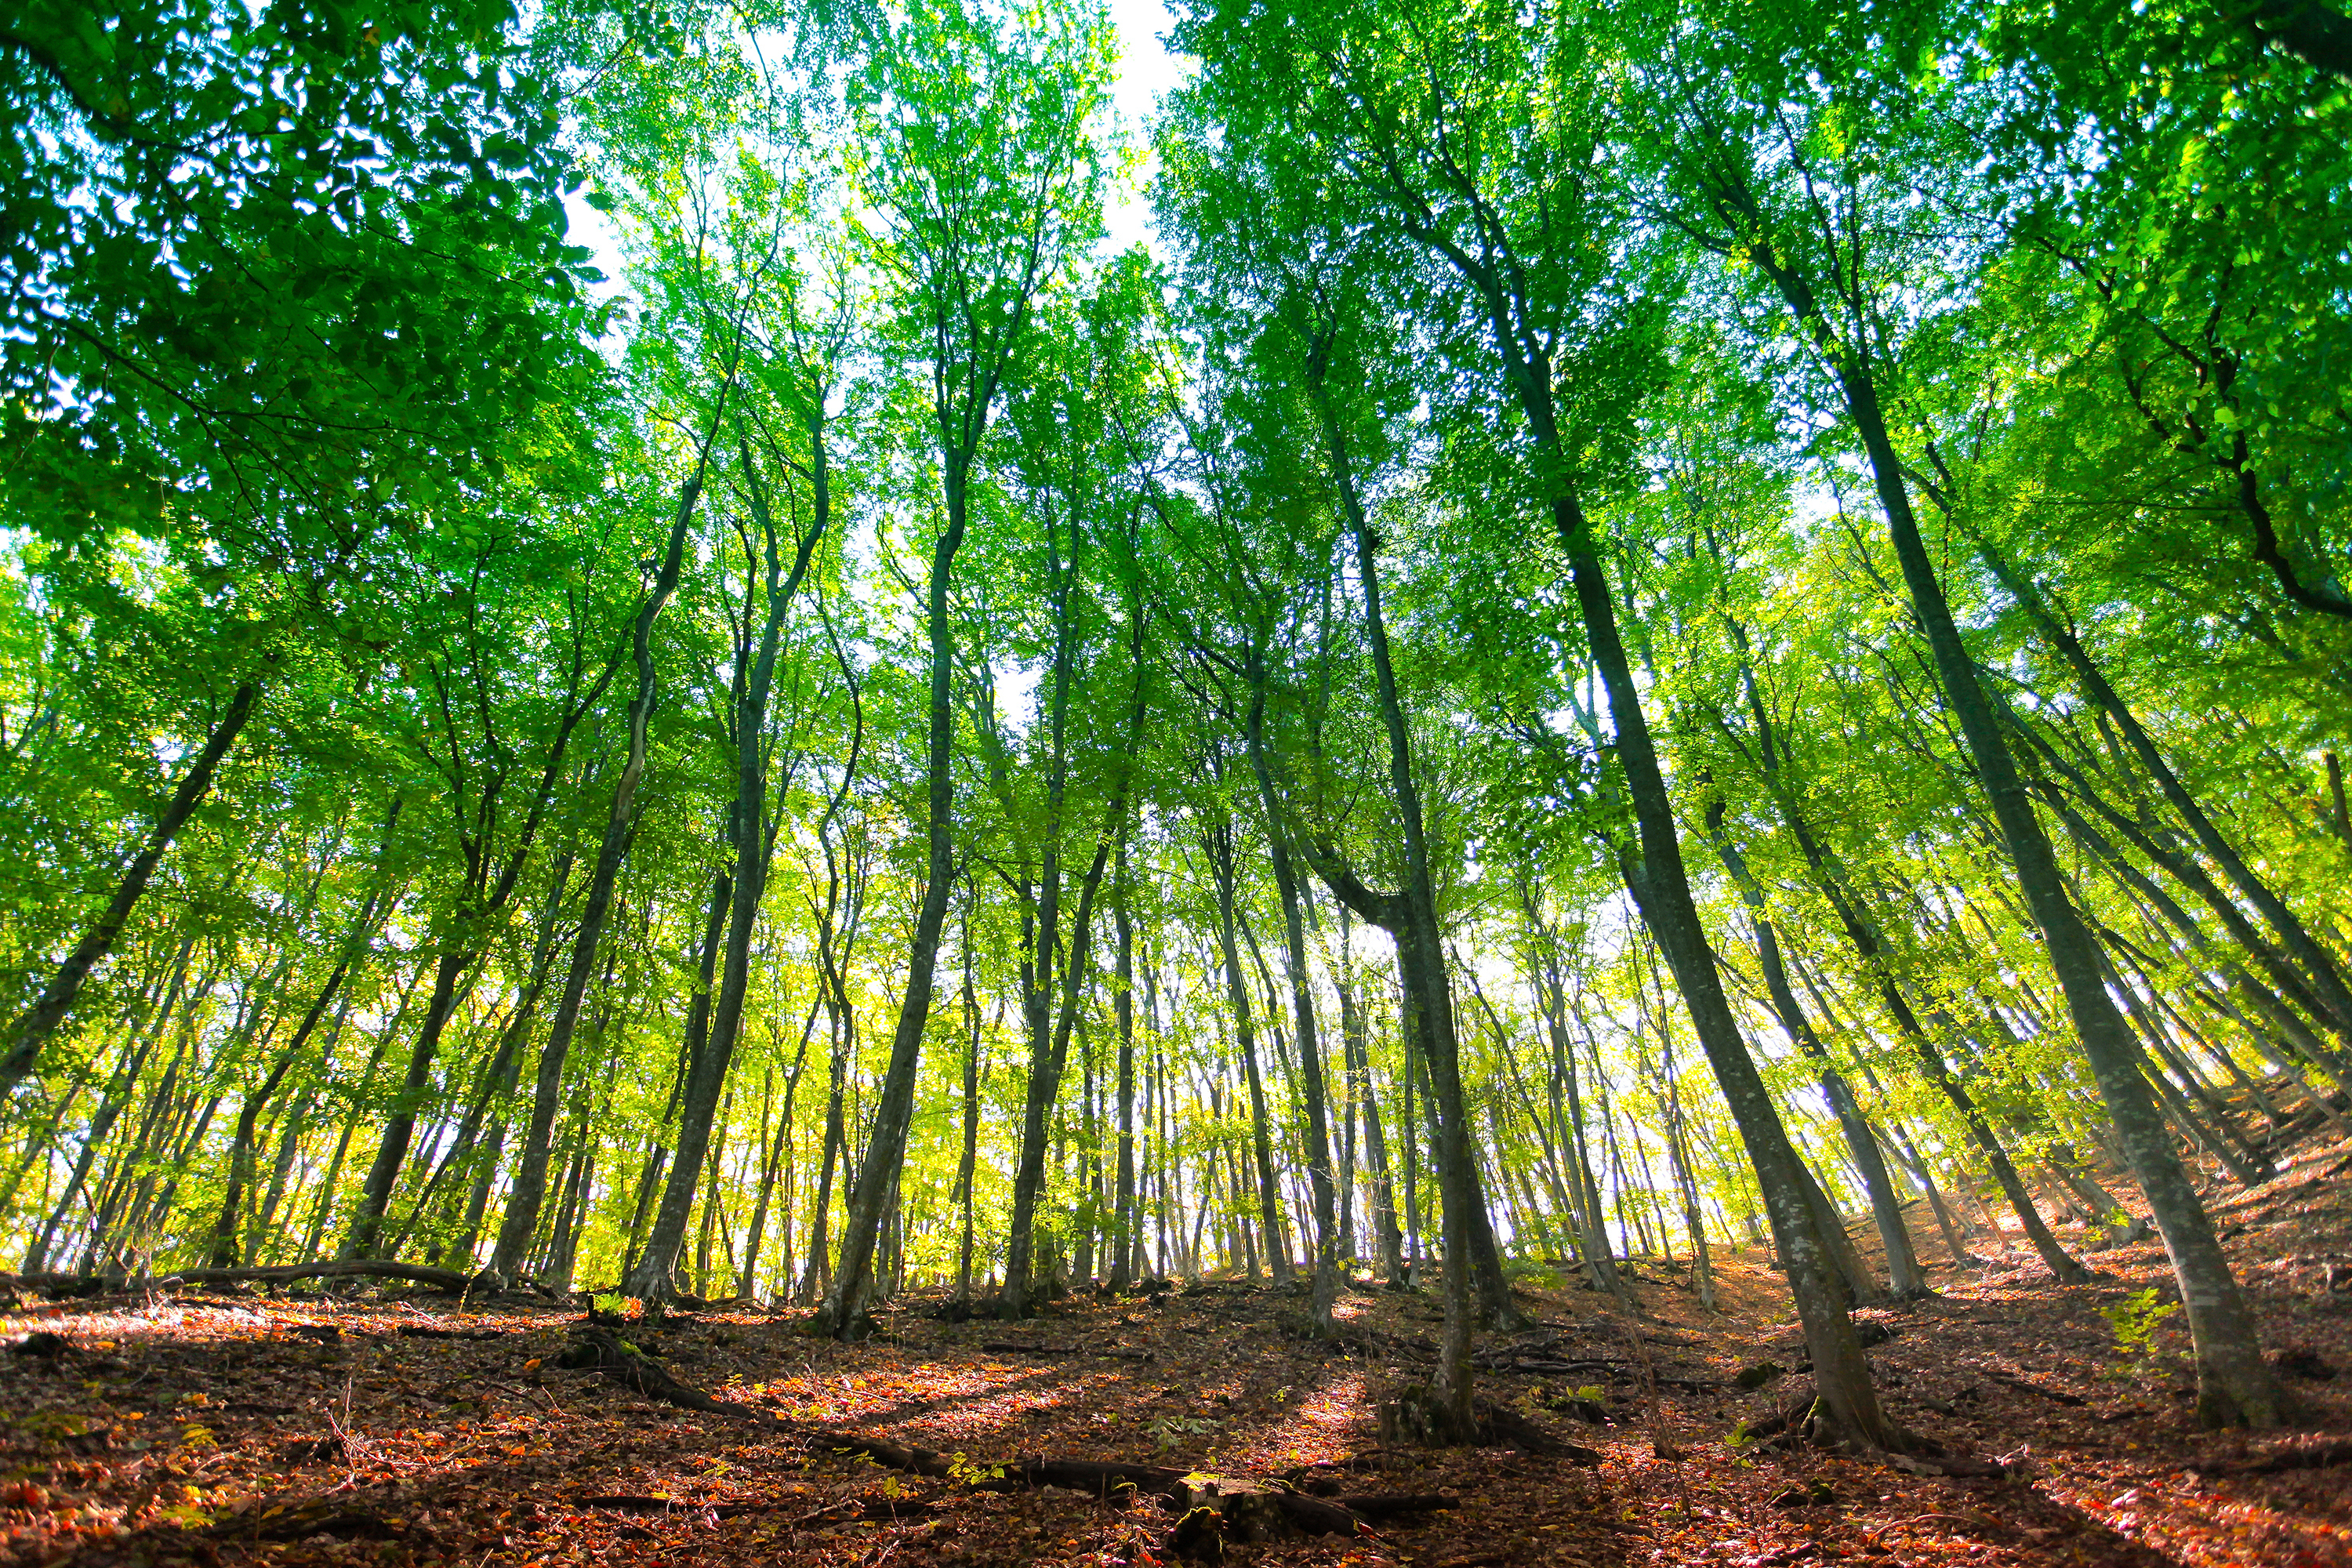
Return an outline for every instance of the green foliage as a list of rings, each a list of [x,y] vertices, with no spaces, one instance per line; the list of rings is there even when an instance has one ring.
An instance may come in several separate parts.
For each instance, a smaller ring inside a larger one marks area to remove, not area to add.
[[[960,1451],[949,1457],[949,1478],[955,1484],[970,1488],[982,1487],[1003,1480],[1007,1471],[1003,1463],[986,1464],[972,1460]]]
[[[295,1261],[344,1246],[365,1189],[385,1210],[382,1250],[464,1270],[483,1257],[535,1121],[550,1167],[525,1268],[613,1312],[680,1158],[691,1069],[722,1059],[679,1272],[705,1296],[815,1291],[872,1158],[897,1177],[883,1244],[892,1279],[989,1291],[1024,1214],[1044,1270],[1242,1275],[1344,1194],[1358,1264],[1409,1222],[1424,1289],[1441,1228],[1423,1045],[1408,1046],[1388,894],[1426,860],[1478,1181],[1510,1282],[1575,1289],[1591,1243],[1658,1259],[1763,1240],[1761,1192],[1642,917],[1670,837],[1767,1090],[1804,1149],[1841,1143],[1829,1074],[1896,1160],[1953,1191],[1998,1142],[2026,1166],[2097,1170],[2113,1125],[1917,631],[1853,398],[1865,375],[1939,580],[2179,1122],[2252,1084],[2287,1102],[2352,1039],[2352,830],[2340,799],[2352,546],[2346,90],[2223,12],[1976,8],[1194,0],[1175,22],[1191,68],[1139,153],[1106,117],[1120,41],[1095,5],[600,9],[442,0],[385,13],[154,0],[108,13],[43,0],[0,27],[0,1019],[24,1020],[152,849],[153,875],[0,1116],[0,1246],[57,1268]],[[1657,838],[1638,831],[1625,718],[1599,689],[1584,563],[1614,616],[1673,808]],[[149,841],[206,737],[248,683],[260,708],[170,845]],[[915,1065],[903,1161],[870,1144],[901,1016]],[[1149,166],[1155,243],[1110,255],[1106,203]],[[2154,1297],[2111,1310],[2125,1365],[2154,1364]],[[609,908],[592,952],[579,939],[607,830]],[[566,993],[577,1025],[564,1058],[541,1056]],[[1215,1429],[1174,1415],[1150,1428],[1162,1449]],[[808,541],[807,574],[785,604],[775,565]],[[730,972],[742,1027],[709,1054]],[[915,952],[927,897],[950,908],[934,951]],[[1821,1162],[1833,1200],[1866,1207],[1843,1163]],[[747,844],[766,872],[730,912]],[[773,679],[751,700],[773,608]]]
[[[2109,1324],[2116,1337],[2116,1362],[2109,1370],[2109,1375],[2120,1378],[2147,1377],[2154,1373],[2164,1356],[2157,1339],[2164,1321],[2180,1310],[2179,1301],[2163,1301],[2160,1289],[2150,1287],[2098,1308],[2099,1313]]]

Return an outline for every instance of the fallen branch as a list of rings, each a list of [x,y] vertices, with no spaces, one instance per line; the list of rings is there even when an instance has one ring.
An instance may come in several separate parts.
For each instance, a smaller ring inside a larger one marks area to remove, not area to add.
[[[41,1273],[0,1275],[0,1286],[39,1290],[53,1294],[84,1294],[136,1289],[162,1289],[175,1285],[219,1285],[250,1283],[287,1283],[314,1279],[359,1278],[394,1279],[427,1285],[450,1294],[464,1294],[472,1283],[472,1277],[458,1271],[388,1260],[349,1259],[273,1267],[182,1269],[161,1275]]]
[[[213,1524],[205,1533],[219,1539],[254,1542],[281,1542],[301,1541],[319,1534],[390,1540],[411,1533],[408,1524],[361,1505],[320,1497],[292,1500],[265,1499],[235,1512]]]
[[[1605,1458],[1599,1450],[1564,1440],[1506,1405],[1482,1399],[1474,1402],[1481,1443],[1489,1446],[1511,1446],[1533,1456],[1565,1458],[1581,1466],[1597,1467]]]
[[[687,1385],[609,1331],[593,1324],[574,1327],[578,1343],[560,1363],[574,1370],[593,1370],[650,1398],[697,1412],[728,1416],[805,1441],[811,1451],[856,1454],[889,1468],[937,1479],[970,1477],[974,1490],[1014,1490],[1055,1487],[1092,1493],[1106,1500],[1125,1492],[1150,1496],[1181,1516],[1170,1546],[1180,1554],[1215,1555],[1224,1541],[1253,1542],[1298,1534],[1359,1534],[1368,1519],[1402,1517],[1453,1506],[1453,1498],[1436,1494],[1357,1494],[1334,1500],[1311,1496],[1280,1481],[1208,1477],[1170,1467],[1119,1461],[1024,1457],[990,1465],[954,1460],[931,1449],[861,1434],[788,1424]],[[767,1505],[671,1503],[667,1500],[616,1495],[583,1500],[583,1506],[625,1508],[750,1509]],[[1598,1453],[1546,1439],[1546,1448],[1584,1462],[1598,1462]],[[1486,1418],[1509,1420],[1507,1413],[1489,1408]],[[1521,1436],[1541,1436],[1530,1427]]]
[[[784,1505],[773,1502],[703,1502],[663,1497],[628,1494],[608,1494],[575,1499],[576,1507],[607,1510],[646,1514],[688,1513],[709,1513],[721,1519],[781,1510]]]
[[[2301,1469],[2327,1468],[2352,1461],[2352,1439],[2338,1439],[2281,1449],[2263,1455],[2240,1458],[2193,1461],[2186,1468],[2205,1475],[2278,1474]]]
[[[677,1380],[658,1364],[603,1327],[583,1325],[573,1328],[579,1342],[557,1363],[568,1370],[591,1370],[603,1373],[608,1379],[653,1399],[700,1413],[725,1415],[781,1433],[805,1436],[805,1429],[780,1422],[751,1407],[722,1401]]]
[[[706,1501],[631,1494],[611,1494],[574,1499],[574,1506],[650,1515],[692,1514],[721,1520],[782,1511],[787,1505],[781,1502]],[[828,1521],[887,1522],[935,1511],[937,1493],[921,1498],[856,1497],[842,1499],[799,1516],[791,1521],[796,1527]]]
[[[2067,1406],[2077,1407],[2087,1405],[2087,1398],[2021,1376],[1990,1367],[1981,1369],[1987,1376],[2005,1385],[2034,1394]]]

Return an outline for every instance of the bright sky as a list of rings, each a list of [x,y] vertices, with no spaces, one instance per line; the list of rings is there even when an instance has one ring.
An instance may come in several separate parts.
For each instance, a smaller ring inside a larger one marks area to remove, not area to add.
[[[1109,11],[1120,40],[1119,73],[1114,97],[1118,116],[1130,138],[1139,146],[1147,142],[1151,120],[1159,99],[1182,81],[1185,60],[1170,53],[1160,38],[1173,22],[1162,0],[1109,0]],[[1137,169],[1134,187],[1116,194],[1107,216],[1112,250],[1118,252],[1151,238],[1149,209],[1141,189],[1153,172],[1149,159]]]
[[[1113,110],[1128,142],[1139,149],[1147,148],[1152,119],[1160,99],[1184,79],[1186,60],[1169,52],[1160,37],[1174,24],[1163,0],[1108,0],[1109,14],[1119,37],[1120,60],[1113,95]],[[571,241],[590,247],[607,280],[596,292],[604,299],[625,292],[617,231],[610,217],[587,205],[584,191],[565,199]],[[1108,242],[1104,254],[1111,255],[1153,239],[1145,190],[1154,168],[1148,156],[1139,163],[1129,181],[1112,193],[1107,213]],[[1007,720],[1018,725],[1027,717],[1035,671],[1012,667],[999,671],[997,696]],[[621,340],[616,336],[607,342],[616,352]]]
[[[1160,98],[1183,80],[1186,60],[1168,51],[1161,37],[1174,23],[1162,0],[1108,0],[1109,14],[1119,37],[1120,61],[1113,96],[1114,112],[1129,142],[1139,149],[1148,145],[1150,125]],[[1138,166],[1129,184],[1113,192],[1107,215],[1108,255],[1152,240],[1150,209],[1143,192],[1154,169],[1148,155]],[[619,293],[622,267],[616,234],[609,217],[586,205],[584,192],[565,199],[571,240],[590,247],[608,280],[603,294]]]

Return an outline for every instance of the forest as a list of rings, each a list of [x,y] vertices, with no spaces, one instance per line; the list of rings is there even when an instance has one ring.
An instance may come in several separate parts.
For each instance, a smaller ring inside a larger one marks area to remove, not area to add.
[[[2009,0],[14,0],[0,31],[0,1535],[35,1563],[1041,1562],[2321,1563],[2352,1561],[2351,1400],[2352,808],[2352,19],[2319,0],[2073,7]]]

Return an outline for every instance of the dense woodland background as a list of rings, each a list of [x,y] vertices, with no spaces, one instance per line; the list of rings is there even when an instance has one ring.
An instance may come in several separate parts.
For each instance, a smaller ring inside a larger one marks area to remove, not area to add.
[[[36,0],[0,23],[0,1251],[28,1278],[382,1260],[633,1298],[791,1298],[853,1336],[879,1296],[934,1285],[1014,1315],[1083,1282],[1219,1272],[1307,1276],[1325,1321],[1339,1281],[1443,1274],[1448,1322],[1427,1426],[1466,1420],[1471,1322],[1508,1319],[1511,1278],[1622,1288],[1612,1258],[1678,1257],[1766,1242],[1795,1288],[1830,1426],[1894,1448],[1847,1318],[1997,1210],[2063,1279],[2113,1231],[2152,1218],[2185,1291],[2209,1421],[2289,1420],[2192,1182],[2264,1183],[2270,1158],[2224,1105],[2344,1126],[2352,1083],[2352,822],[2339,759],[2351,687],[2352,26],[2321,5],[1209,4],[1171,18],[1190,76],[1148,127],[1113,123],[1114,35],[1082,0],[887,12],[682,5],[83,5]],[[603,279],[565,203],[610,213],[626,269]],[[1156,237],[1115,251],[1106,203],[1141,188]],[[1875,1215],[1885,1258],[1858,1258],[1832,1211]]]

